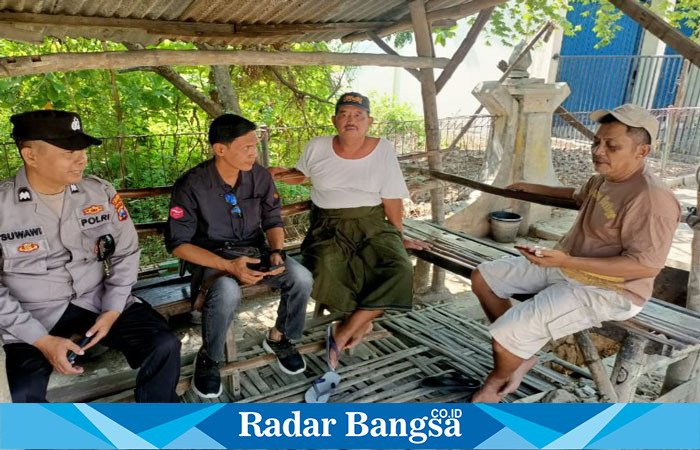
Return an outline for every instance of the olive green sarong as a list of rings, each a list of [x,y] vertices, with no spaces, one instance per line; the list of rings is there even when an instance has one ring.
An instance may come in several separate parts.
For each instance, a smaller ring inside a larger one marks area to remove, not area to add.
[[[313,205],[311,213],[311,226],[301,247],[303,264],[313,273],[314,281],[312,296],[315,300],[343,312],[351,312],[357,309],[375,310],[382,309],[411,310],[413,297],[413,266],[403,245],[399,231],[385,219],[383,206],[336,209],[322,209]]]

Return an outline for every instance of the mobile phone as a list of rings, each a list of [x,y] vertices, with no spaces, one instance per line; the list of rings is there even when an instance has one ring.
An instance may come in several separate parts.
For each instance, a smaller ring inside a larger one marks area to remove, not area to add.
[[[84,336],[78,344],[79,347],[82,348],[91,340],[91,337]],[[70,351],[67,357],[67,358],[70,363],[74,362],[78,355],[79,354],[73,353],[75,352]]]
[[[525,251],[526,252],[534,256],[541,257],[542,257],[542,253],[540,252],[538,248],[534,248],[530,246],[517,244],[518,245],[514,245],[514,248]]]

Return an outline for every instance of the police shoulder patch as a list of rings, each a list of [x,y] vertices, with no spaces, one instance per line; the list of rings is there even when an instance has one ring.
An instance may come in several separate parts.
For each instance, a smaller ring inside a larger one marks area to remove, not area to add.
[[[119,221],[123,221],[128,219],[128,212],[123,202],[123,201],[117,192],[109,202],[115,207],[117,213],[117,217]]]

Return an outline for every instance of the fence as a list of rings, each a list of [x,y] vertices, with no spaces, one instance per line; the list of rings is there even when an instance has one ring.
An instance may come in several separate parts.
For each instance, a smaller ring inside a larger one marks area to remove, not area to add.
[[[691,89],[686,89],[683,98],[677,98],[679,81],[684,59],[679,55],[653,56],[585,56],[559,56],[557,80],[568,82],[572,92],[563,104],[564,108],[572,112],[587,112],[602,108],[611,108],[624,103],[634,103],[649,109],[667,108],[671,105],[684,106],[700,106],[700,87],[697,83],[698,79],[698,70],[694,67],[683,82]]]
[[[692,108],[674,108],[652,109],[651,113],[660,121],[660,128],[651,157],[684,163],[695,164],[700,163],[700,107]],[[553,149],[590,149],[590,141],[556,115],[554,120],[552,133],[553,139]],[[590,129],[595,129],[597,125],[588,116],[588,112],[571,113],[575,117]]]
[[[102,138],[104,145],[87,148],[88,164],[86,172],[110,181],[117,189],[140,188],[172,185],[177,178],[189,168],[209,158],[210,152],[206,133],[185,133],[181,134],[137,135]],[[294,165],[301,155],[304,146],[312,137],[334,134],[336,130],[331,126],[314,127],[289,127],[269,129],[267,139],[271,165],[289,167]],[[478,116],[466,134],[459,140],[457,147],[468,151],[468,157],[462,151],[449,154],[445,159],[454,173],[477,176],[491,133],[492,118],[488,116]],[[425,137],[423,120],[415,121],[376,123],[368,133],[392,141],[398,155],[408,155],[423,152],[425,148]],[[169,199],[164,197],[129,199],[129,212],[136,223],[162,221],[166,219]],[[0,143],[0,180],[12,176],[23,163],[14,143]],[[162,261],[168,258],[159,236],[147,236],[141,239],[142,253],[142,266]],[[470,117],[466,116],[443,119],[439,121],[442,146],[450,144]],[[302,214],[287,219],[285,230],[288,240],[297,241],[304,237],[308,219],[306,215]],[[308,199],[309,192],[307,187],[279,184],[280,193],[285,205]],[[418,207],[410,209],[412,215],[429,214],[429,205],[422,209]],[[452,198],[458,197],[463,188],[451,188]],[[418,200],[426,200],[427,193]]]

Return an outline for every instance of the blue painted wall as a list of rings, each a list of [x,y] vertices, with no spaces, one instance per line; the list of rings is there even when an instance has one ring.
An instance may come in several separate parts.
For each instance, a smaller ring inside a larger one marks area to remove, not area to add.
[[[571,112],[590,111],[601,108],[611,108],[625,102],[631,93],[631,80],[633,73],[631,60],[609,59],[569,59],[563,58],[560,63],[558,81],[567,81],[572,91],[562,106]],[[581,31],[572,37],[564,36],[560,55],[565,56],[590,55],[598,56],[607,55],[614,56],[638,54],[642,32],[641,26],[625,15],[616,23],[623,28],[616,32],[616,36],[609,45],[596,49],[595,44],[599,41],[592,29],[595,23],[595,12],[598,7],[597,3],[585,4],[574,2],[572,10],[568,12],[567,18],[572,24],[581,26]],[[586,11],[589,16],[583,16]]]

